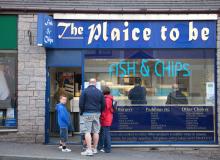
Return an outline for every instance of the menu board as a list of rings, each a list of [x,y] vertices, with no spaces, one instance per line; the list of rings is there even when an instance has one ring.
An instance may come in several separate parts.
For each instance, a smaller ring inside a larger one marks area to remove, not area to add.
[[[157,143],[168,144],[172,143],[177,144],[185,143],[192,144],[214,144],[217,142],[216,138],[215,129],[214,106],[118,106],[116,111],[114,114],[113,123],[111,129],[112,139],[114,143],[120,142],[129,143]]]

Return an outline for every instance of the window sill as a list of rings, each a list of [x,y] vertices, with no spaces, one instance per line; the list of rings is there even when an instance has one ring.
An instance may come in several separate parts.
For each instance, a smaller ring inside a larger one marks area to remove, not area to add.
[[[0,129],[0,133],[9,132],[17,132],[19,130],[17,129]]]

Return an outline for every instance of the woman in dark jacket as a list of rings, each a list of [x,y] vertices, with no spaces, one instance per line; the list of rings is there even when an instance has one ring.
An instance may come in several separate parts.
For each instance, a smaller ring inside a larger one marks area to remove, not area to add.
[[[99,150],[106,153],[110,153],[111,151],[111,142],[110,127],[112,124],[113,116],[113,112],[114,112],[112,104],[113,104],[113,96],[110,95],[110,89],[109,87],[105,87],[103,91],[103,92],[105,99],[105,108],[103,112],[101,113],[100,120],[101,126],[100,137],[98,147]]]

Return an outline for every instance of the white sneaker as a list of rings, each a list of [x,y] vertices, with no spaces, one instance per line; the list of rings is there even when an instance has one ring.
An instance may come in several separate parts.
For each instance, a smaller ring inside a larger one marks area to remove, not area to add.
[[[81,152],[81,155],[86,156],[93,156],[93,151],[89,149],[84,150],[86,151]]]
[[[67,149],[62,149],[62,152],[71,152],[71,149],[65,148]]]
[[[92,149],[93,154],[97,154],[98,152],[98,150],[96,149]]]
[[[105,153],[105,150],[103,149],[99,150],[104,153]]]
[[[58,149],[62,149],[62,146],[59,146]]]

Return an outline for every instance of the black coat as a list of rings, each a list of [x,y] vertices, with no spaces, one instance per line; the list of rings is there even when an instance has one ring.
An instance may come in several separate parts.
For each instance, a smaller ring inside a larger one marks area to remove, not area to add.
[[[188,104],[188,101],[186,97],[182,92],[178,90],[179,91],[174,91],[170,93],[167,97],[166,105],[167,104]]]
[[[139,85],[136,86],[129,91],[128,97],[131,101],[131,104],[147,104],[147,102],[146,97],[147,93],[145,88]]]
[[[80,97],[79,104],[80,110],[80,114],[81,116],[84,112],[95,113],[100,113],[104,110],[105,104],[104,96],[101,91],[97,89],[94,85],[91,85],[85,89],[82,93]]]

